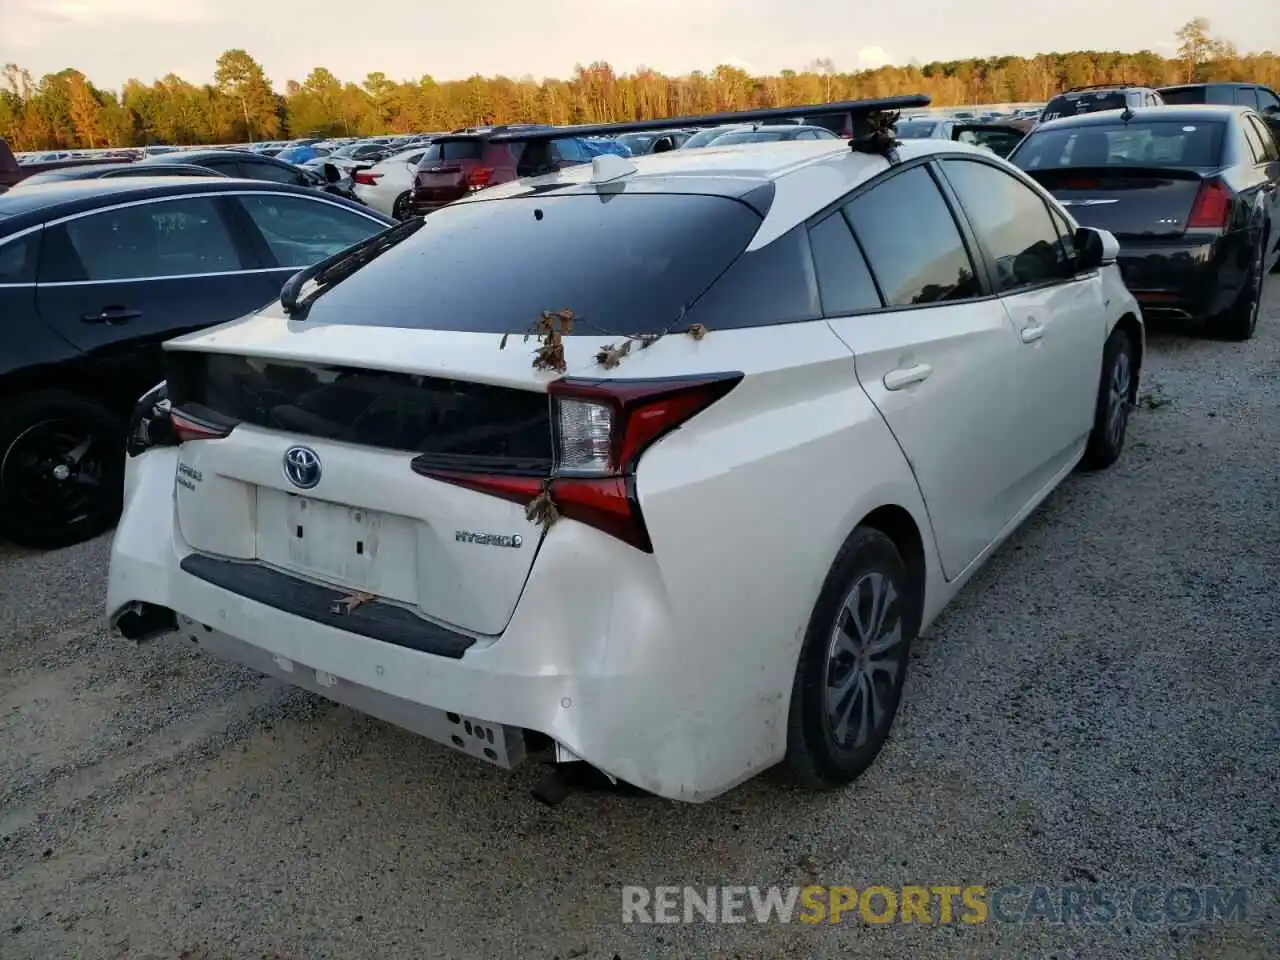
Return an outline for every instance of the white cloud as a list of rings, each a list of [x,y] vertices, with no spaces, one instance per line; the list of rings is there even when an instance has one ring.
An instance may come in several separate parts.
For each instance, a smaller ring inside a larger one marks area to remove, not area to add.
[[[856,56],[856,64],[859,69],[874,69],[892,64],[895,58],[882,48],[875,46],[868,46],[858,50]]]
[[[87,26],[115,22],[188,23],[207,22],[213,19],[213,8],[207,0],[1,0],[0,5],[0,38],[18,48],[31,48],[39,45],[66,27]]]

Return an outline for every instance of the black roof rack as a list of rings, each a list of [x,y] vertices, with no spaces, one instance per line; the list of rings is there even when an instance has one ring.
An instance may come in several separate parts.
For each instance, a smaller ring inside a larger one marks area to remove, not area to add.
[[[1127,81],[1115,81],[1113,82],[1073,86],[1062,92],[1064,93],[1079,92],[1091,90],[1110,89],[1121,89],[1142,88],[1146,85]]]
[[[489,139],[494,142],[534,142],[581,136],[610,136],[624,133],[679,129],[684,127],[729,124],[752,124],[775,120],[848,114],[852,130],[851,148],[857,152],[881,154],[894,159],[893,149],[897,144],[892,132],[900,110],[927,107],[932,102],[927,95],[915,94],[875,99],[843,101],[664,118],[652,120],[564,126],[490,134]]]
[[[574,125],[495,133],[489,138],[495,141],[534,141],[576,136],[604,136],[634,132],[645,132],[727,124],[749,124],[768,120],[818,116],[848,112],[858,119],[874,114],[926,107],[932,102],[927,95],[917,94],[865,100],[837,101],[826,103],[725,112],[637,121]]]

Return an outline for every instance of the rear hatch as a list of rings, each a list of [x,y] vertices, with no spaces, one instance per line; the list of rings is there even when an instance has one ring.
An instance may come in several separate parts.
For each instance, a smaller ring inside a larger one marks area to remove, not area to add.
[[[541,530],[527,519],[521,505],[414,474],[414,457],[456,469],[483,471],[502,465],[550,474],[552,439],[546,393],[329,363],[278,361],[239,355],[182,352],[169,355],[169,386],[175,407],[237,424],[227,438],[184,443],[177,490],[179,526],[186,542],[200,553],[261,563],[315,581],[377,596],[429,614],[438,621],[480,634],[499,634],[510,618],[538,548]],[[307,473],[288,467],[288,452],[302,446],[308,452]]]
[[[474,137],[435,140],[427,149],[418,167],[413,190],[415,200],[432,204],[446,204],[465,196],[473,186],[487,186],[491,178],[491,171],[487,177],[483,161],[486,143],[484,138]]]
[[[1203,179],[1198,171],[1168,168],[1129,168],[1103,167],[1028,172],[1067,207],[1079,224],[1109,230],[1119,239],[1134,238],[1178,238],[1184,234]]]
[[[622,194],[603,204],[595,191],[453,204],[428,217],[365,265],[316,293],[302,315],[286,316],[278,304],[243,319],[166,344],[170,396],[174,409],[233,427],[224,438],[183,442],[176,493],[179,530],[197,553],[263,564],[308,580],[383,597],[431,620],[484,636],[502,633],[515,608],[542,540],[542,528],[526,519],[525,505],[493,494],[494,477],[544,480],[551,475],[554,443],[547,384],[559,375],[533,368],[535,345],[520,336],[544,310],[571,308],[582,322],[563,343],[568,375],[600,378],[596,354],[622,331],[656,332],[671,324],[743,251],[761,225],[761,210],[742,200],[706,195]],[[424,476],[424,469],[488,477],[490,493]],[[305,447],[306,474],[288,473],[285,457],[295,447]]]

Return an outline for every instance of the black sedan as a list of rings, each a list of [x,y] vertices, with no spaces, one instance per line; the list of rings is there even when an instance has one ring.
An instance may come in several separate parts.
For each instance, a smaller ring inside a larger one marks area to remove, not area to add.
[[[1256,112],[1242,107],[1200,105],[1099,112],[1042,123],[1009,155],[1009,160],[1051,191],[1081,224],[1110,230],[1120,242],[1119,264],[1126,282],[1149,318],[1189,319],[1204,323],[1211,334],[1233,340],[1248,340],[1255,332],[1264,279],[1280,254],[1280,153],[1269,129]]]
[[[78,180],[10,191],[0,197],[0,487],[0,536],[28,546],[53,547],[78,542],[110,528],[119,512],[123,474],[125,421],[139,396],[162,379],[161,344],[174,336],[240,317],[276,297],[284,281],[295,272],[396,223],[369,208],[298,187],[217,177]]]
[[[354,200],[350,178],[342,170],[327,164],[317,171],[244,150],[210,150],[185,151],[181,155],[181,161],[186,164],[196,165],[228,176],[312,188]],[[169,165],[175,161],[174,156],[157,156],[138,161],[139,166],[154,164]]]

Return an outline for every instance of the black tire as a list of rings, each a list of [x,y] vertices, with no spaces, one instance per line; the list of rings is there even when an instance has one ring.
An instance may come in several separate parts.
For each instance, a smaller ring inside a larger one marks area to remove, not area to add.
[[[891,540],[880,531],[860,526],[851,534],[835,560],[816,603],[802,645],[790,705],[785,765],[793,780],[810,789],[830,789],[851,783],[870,766],[884,745],[899,706],[912,641],[920,615],[903,559]],[[892,589],[881,594],[884,604],[877,624],[871,601],[879,584]],[[858,610],[859,629],[847,607],[851,602]],[[847,717],[846,726],[839,723],[839,716]]]
[[[125,429],[118,418],[100,404],[64,391],[42,391],[0,401],[0,536],[22,546],[46,549],[65,547],[88,540],[112,528],[119,517],[123,491]]]
[[[1269,239],[1269,229],[1265,229],[1254,251],[1245,283],[1235,301],[1227,311],[1209,323],[1208,332],[1216,338],[1228,341],[1243,342],[1252,338],[1256,330],[1266,273],[1265,266],[1265,256]]]
[[[1081,464],[1085,470],[1099,470],[1112,466],[1122,455],[1130,412],[1133,404],[1136,350],[1132,338],[1126,330],[1116,327],[1111,333],[1104,347],[1102,367],[1095,408],[1095,420]]]
[[[409,203],[409,194],[406,192],[397,197],[393,204],[392,215],[393,219],[400,221],[407,220],[410,214],[408,205]]]

